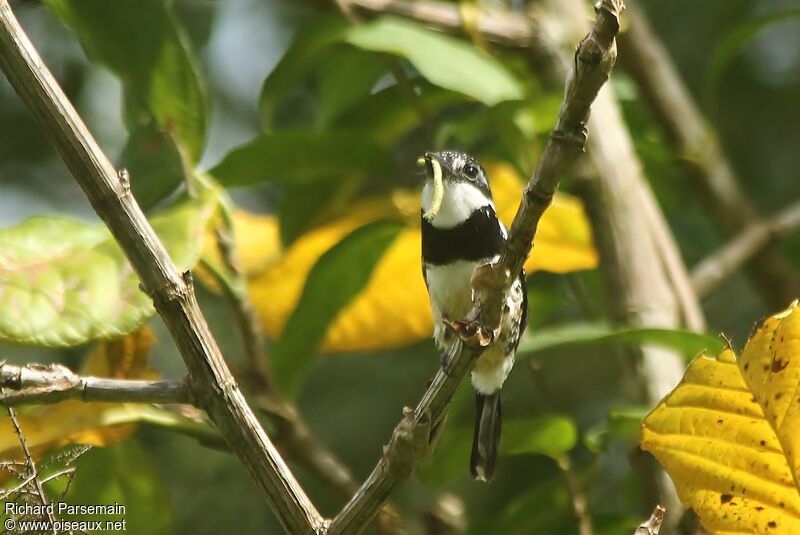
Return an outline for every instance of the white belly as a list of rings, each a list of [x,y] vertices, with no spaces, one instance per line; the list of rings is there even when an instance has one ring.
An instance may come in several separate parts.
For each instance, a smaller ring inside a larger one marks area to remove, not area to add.
[[[445,266],[434,266],[426,265],[426,274],[434,321],[434,339],[440,350],[445,351],[454,340],[454,333],[450,331],[443,320],[456,321],[464,318],[469,312],[472,306],[471,278],[477,263],[469,261],[459,261]],[[503,333],[498,340],[485,350],[476,363],[472,373],[472,382],[476,389],[483,394],[490,394],[501,388],[513,366],[515,354],[506,344],[507,336],[520,326],[515,325],[512,318],[519,318],[519,311],[522,304],[522,288],[518,281],[514,282],[507,298],[506,309],[501,320]]]
[[[477,263],[470,261],[458,261],[451,264],[440,266],[426,265],[426,277],[433,311],[434,319],[437,324],[441,322],[442,318],[452,321],[463,319],[470,309],[472,304],[471,278]]]

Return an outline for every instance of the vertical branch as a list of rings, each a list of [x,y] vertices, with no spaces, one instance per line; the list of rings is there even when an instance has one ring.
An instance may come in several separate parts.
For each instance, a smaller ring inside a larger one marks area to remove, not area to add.
[[[623,63],[638,84],[667,138],[673,144],[688,176],[702,193],[707,207],[728,234],[733,235],[762,223],[762,219],[740,188],[739,179],[720,145],[681,79],[669,55],[652,29],[645,15],[634,4],[631,8],[631,25],[620,37]],[[776,244],[768,244],[757,257],[753,257],[747,264],[747,274],[770,308],[782,308],[800,292],[800,280]]]
[[[606,134],[588,139],[586,164],[579,172],[583,196],[601,259],[600,268],[606,284],[612,318],[627,325],[673,328],[684,324],[696,328],[703,326],[702,312],[692,288],[688,274],[644,174],[617,102],[611,91],[604,91],[598,97],[590,122]],[[625,352],[623,364],[631,397],[649,404],[657,402],[679,382],[684,370],[683,358],[675,352],[651,346],[629,347]],[[681,505],[667,476],[653,465],[644,475],[658,491],[658,499],[667,505],[671,514],[670,523],[676,522],[681,513]],[[549,1],[557,20],[575,22],[575,34],[583,30],[582,15],[586,7],[581,0]]]
[[[511,283],[519,274],[529,251],[541,216],[551,201],[562,175],[580,154],[586,137],[585,123],[591,106],[600,88],[606,82],[616,57],[615,35],[619,29],[619,17],[623,7],[621,0],[603,0],[595,6],[597,17],[591,31],[580,43],[575,53],[573,67],[567,79],[564,97],[556,127],[525,192],[500,259],[496,264],[478,267],[472,281],[476,296],[474,307],[466,319],[478,321],[478,331],[493,332],[497,327],[503,300]],[[331,522],[328,534],[357,534],[368,524],[396,486],[409,478],[418,459],[429,450],[432,436],[444,417],[455,391],[480,351],[457,342],[451,349],[452,353],[446,357],[447,369],[438,371],[415,410],[405,409],[403,418],[396,428],[382,458],[354,497]]]
[[[287,531],[294,533],[318,532],[324,529],[325,521],[317,511],[278,453],[249,407],[231,374],[197,304],[190,273],[180,274],[132,195],[125,172],[118,175],[46,67],[15,18],[6,0],[0,0],[0,66],[14,89],[32,113],[85,193],[94,209],[107,225],[142,281],[141,287],[153,300],[156,309],[172,335],[189,371],[191,391],[196,402],[205,409],[232,449],[244,464]]]

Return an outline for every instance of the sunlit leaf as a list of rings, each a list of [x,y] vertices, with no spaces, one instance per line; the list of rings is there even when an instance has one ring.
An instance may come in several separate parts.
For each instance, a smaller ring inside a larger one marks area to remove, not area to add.
[[[206,100],[205,91],[187,40],[172,13],[170,3],[159,0],[118,0],[111,2],[104,0],[46,0],[48,4],[60,19],[75,30],[88,56],[106,66],[122,79],[125,90],[127,118],[132,125],[140,124],[142,113],[152,115],[163,130],[174,135],[185,147],[193,160],[198,160],[204,144],[206,127]]]
[[[301,297],[272,351],[271,360],[273,369],[280,383],[290,392],[295,391],[311,362],[316,348],[325,335],[328,326],[342,309],[361,291],[368,281],[376,264],[403,227],[402,223],[394,221],[377,221],[358,228],[322,255],[308,274]]]
[[[95,339],[117,337],[135,330],[154,313],[151,301],[139,288],[139,280],[120,248],[103,224],[89,224],[57,217],[34,217],[14,227],[0,230],[0,342],[52,346],[72,346]],[[152,224],[179,270],[183,271],[192,267],[199,257],[204,231],[216,205],[214,198],[208,195],[198,199],[183,202],[164,213],[153,217]]]
[[[401,231],[374,269],[371,277],[361,293],[342,310],[328,330],[321,348],[325,352],[368,350],[401,346],[431,336],[432,320],[429,302],[420,267],[419,192],[398,191],[390,198],[367,199],[349,206],[346,215],[328,222],[302,235],[273,263],[259,272],[246,264],[251,296],[262,320],[262,324],[269,338],[278,338],[286,321],[298,303],[308,273],[321,255],[357,227],[389,216],[408,218],[414,226]],[[597,255],[592,243],[590,229],[580,202],[564,194],[558,194],[540,223],[533,253],[525,265],[529,273],[541,269],[560,273],[596,267]],[[513,217],[522,191],[522,181],[509,166],[491,165],[488,169],[499,214],[507,225]],[[241,251],[260,267],[265,263],[258,260],[258,252]],[[261,219],[265,228],[274,228],[274,218],[264,215]],[[274,258],[275,249],[267,245],[263,250],[266,257]],[[258,241],[251,244],[258,248]]]
[[[493,105],[506,100],[518,100],[524,96],[520,84],[500,62],[482,52],[467,42],[428,29],[418,23],[385,15],[374,21],[352,27],[346,33],[345,40],[352,45],[368,50],[392,54],[408,59],[427,80],[444,88],[462,93],[488,105]]]
[[[381,175],[390,173],[393,160],[386,150],[361,134],[353,132],[321,131],[282,131],[277,133],[263,134],[228,153],[222,161],[209,172],[225,186],[244,186],[266,181],[277,181],[289,183],[312,183],[354,174],[362,176],[369,175]]]
[[[17,418],[26,440],[26,444],[39,455],[47,451],[68,444],[85,444],[102,446],[119,441],[129,436],[134,430],[140,405],[117,403],[87,403],[75,400],[67,400],[55,404],[21,409],[17,409]],[[89,355],[80,372],[84,375],[134,379],[154,379],[157,375],[148,369],[149,354],[154,341],[153,336],[149,329],[145,328],[119,339],[101,343]],[[19,439],[7,418],[3,418],[5,423],[0,427],[0,458],[21,458]]]
[[[704,351],[718,352],[725,346],[721,338],[685,330],[653,328],[616,328],[606,323],[577,323],[548,328],[540,328],[522,340],[519,349],[521,355],[569,345],[606,343],[625,344],[638,344],[645,343],[674,349],[689,357],[695,356]]]
[[[797,405],[800,401],[800,309],[796,301],[790,308],[766,320],[750,338],[738,362],[731,349],[723,350],[716,359],[701,355],[691,363],[682,381],[643,422],[641,438],[642,448],[653,453],[674,480],[680,499],[696,513],[707,530],[716,533],[800,533],[800,496],[797,483],[798,475],[797,451],[800,440]]]

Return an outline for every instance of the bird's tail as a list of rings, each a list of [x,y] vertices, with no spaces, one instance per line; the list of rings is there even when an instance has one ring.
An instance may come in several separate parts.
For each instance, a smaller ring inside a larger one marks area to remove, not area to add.
[[[495,470],[500,437],[502,417],[500,390],[486,396],[477,392],[475,393],[476,407],[475,423],[470,466],[471,473],[473,478],[480,481],[489,481],[493,477]]]

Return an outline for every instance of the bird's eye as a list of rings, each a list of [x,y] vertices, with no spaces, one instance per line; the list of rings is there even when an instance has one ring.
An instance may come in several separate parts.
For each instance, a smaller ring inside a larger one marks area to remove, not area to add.
[[[478,168],[474,165],[468,164],[463,167],[463,173],[465,177],[471,180],[477,179],[479,172]]]

